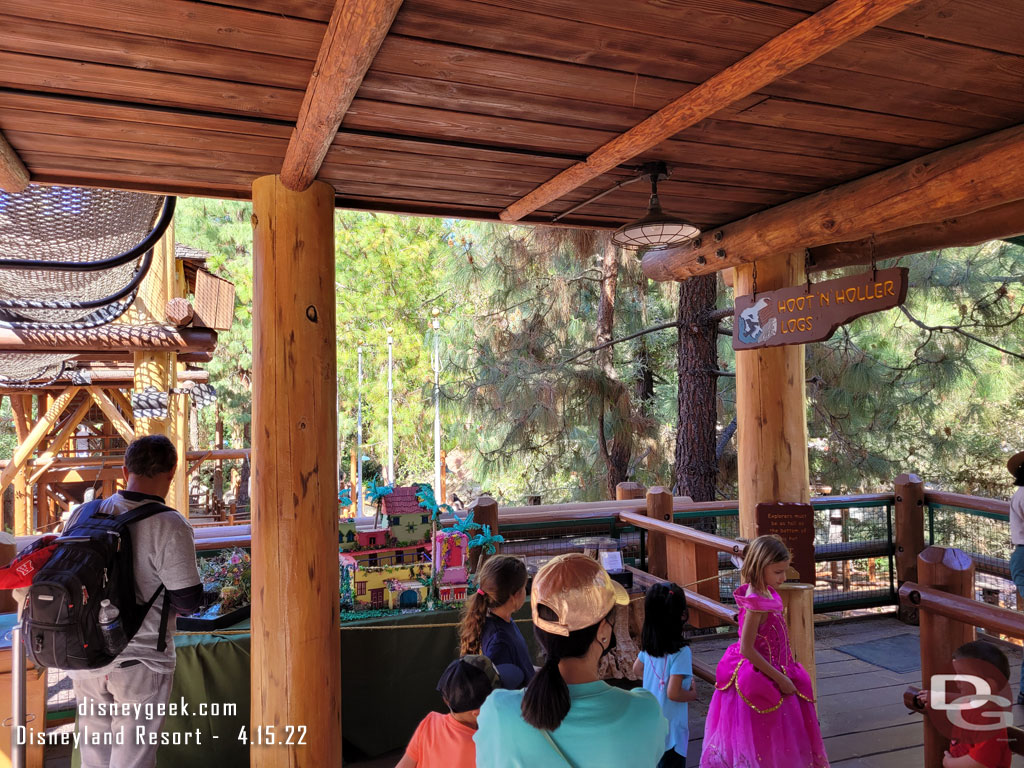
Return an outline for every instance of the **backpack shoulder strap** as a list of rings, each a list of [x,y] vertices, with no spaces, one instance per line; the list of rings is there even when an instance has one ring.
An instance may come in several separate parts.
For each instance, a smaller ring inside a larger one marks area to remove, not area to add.
[[[95,499],[81,505],[77,511],[77,517],[73,525],[66,530],[65,534],[69,532],[75,527],[82,524],[88,520],[93,514],[99,510],[102,505],[102,499]]]
[[[114,518],[120,526],[127,526],[146,518],[165,511],[174,511],[174,509],[161,502],[154,501],[150,501],[118,515]]]

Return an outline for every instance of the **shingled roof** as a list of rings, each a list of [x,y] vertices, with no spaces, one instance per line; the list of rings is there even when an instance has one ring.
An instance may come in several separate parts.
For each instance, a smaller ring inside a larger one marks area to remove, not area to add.
[[[382,499],[382,507],[383,513],[389,516],[396,516],[406,514],[423,514],[427,512],[420,506],[416,496],[419,489],[415,486],[394,487],[393,492]]]

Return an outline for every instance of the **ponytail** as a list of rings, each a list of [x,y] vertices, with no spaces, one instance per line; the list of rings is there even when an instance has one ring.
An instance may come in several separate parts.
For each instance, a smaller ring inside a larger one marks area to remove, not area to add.
[[[537,642],[545,649],[546,661],[542,668],[535,674],[526,688],[521,706],[521,711],[524,721],[536,728],[548,731],[556,730],[568,714],[571,707],[571,695],[559,669],[559,661],[566,658],[577,658],[586,654],[596,638],[601,622],[591,626],[570,632],[568,636],[556,635],[534,627]],[[549,620],[557,620],[555,613],[545,605],[539,603],[536,608],[538,618]]]
[[[475,654],[481,653],[481,637],[488,610],[502,606],[525,586],[527,579],[527,571],[524,563],[520,558],[499,555],[488,559],[481,567],[478,574],[479,589],[466,602],[459,629],[460,643],[460,655]]]
[[[488,598],[486,594],[476,593],[467,601],[460,625],[460,656],[471,654],[479,654],[481,650],[481,636],[488,609]]]
[[[549,731],[555,731],[567,715],[571,707],[571,697],[568,687],[563,678],[559,669],[557,656],[549,655],[544,665],[535,674],[526,688],[521,705],[521,711],[525,722],[538,729]]]

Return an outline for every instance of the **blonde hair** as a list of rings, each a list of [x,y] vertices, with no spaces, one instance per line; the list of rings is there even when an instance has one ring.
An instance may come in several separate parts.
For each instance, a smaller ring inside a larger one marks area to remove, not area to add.
[[[766,592],[766,587],[764,581],[764,571],[770,565],[792,559],[791,554],[783,540],[778,536],[773,534],[760,536],[745,547],[741,577],[743,582],[750,584],[755,591],[762,593]]]

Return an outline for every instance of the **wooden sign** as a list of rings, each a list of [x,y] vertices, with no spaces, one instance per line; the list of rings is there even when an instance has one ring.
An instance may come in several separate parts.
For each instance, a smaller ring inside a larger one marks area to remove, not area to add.
[[[739,350],[828,340],[838,327],[860,316],[901,305],[906,298],[908,269],[903,267],[878,270],[873,280],[870,272],[843,278],[737,297],[735,304],[733,348]]]
[[[793,556],[791,565],[799,574],[801,583],[815,584],[814,545],[814,522],[813,509],[810,504],[794,503],[759,503],[756,507],[756,526],[758,535],[776,534],[784,540]]]

